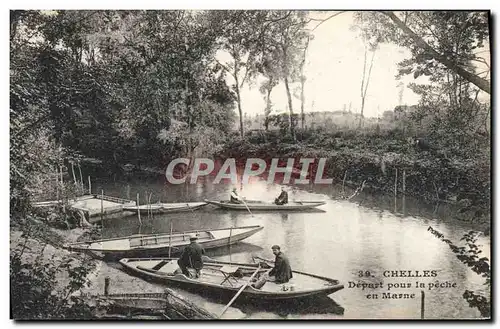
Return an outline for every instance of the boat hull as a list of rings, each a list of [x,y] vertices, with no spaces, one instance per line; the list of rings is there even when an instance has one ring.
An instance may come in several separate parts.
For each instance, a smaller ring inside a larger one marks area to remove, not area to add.
[[[325,201],[316,201],[312,202],[308,201],[298,202],[293,202],[283,205],[277,205],[272,203],[256,202],[250,202],[250,201],[245,204],[237,204],[224,201],[206,201],[209,203],[218,207],[225,209],[247,211],[249,209],[252,211],[299,211],[312,209],[325,204]]]
[[[139,211],[142,214],[161,214],[183,212],[187,212],[197,210],[209,204],[205,202],[193,202],[191,203],[170,203],[154,204],[149,207],[145,205],[137,207],[137,206],[124,207],[124,210],[136,213]]]
[[[171,276],[163,276],[154,274],[130,265],[130,263],[141,259],[128,259],[126,258],[119,261],[126,271],[131,274],[142,278],[149,281],[175,286],[201,294],[207,294],[212,297],[217,297],[221,299],[231,299],[238,291],[241,286],[232,287],[210,284],[191,279],[182,274],[178,274]],[[316,289],[275,292],[264,291],[248,286],[243,290],[239,298],[240,299],[252,301],[296,301],[299,299],[308,299],[314,296],[327,296],[345,287],[336,280],[305,273],[297,271],[293,271],[294,274],[301,274],[324,280],[330,283],[328,286]],[[250,268],[257,269],[257,264],[240,264],[224,262],[208,262],[204,264],[219,264],[242,265],[247,266]],[[176,260],[171,258],[163,258],[160,260]]]
[[[65,248],[71,251],[84,252],[88,252],[99,257],[118,259],[123,258],[146,257],[165,256],[170,255],[177,255],[181,253],[185,246],[189,245],[189,239],[186,237],[186,241],[181,244],[174,245],[170,248],[167,246],[161,246],[157,248],[151,248],[119,249],[86,248],[80,244],[76,244],[65,246]],[[232,234],[226,237],[222,237],[198,242],[205,250],[213,249],[235,244],[255,234],[263,229],[263,226],[252,226],[248,227],[235,228],[234,230],[244,230],[243,232]],[[183,234],[195,233],[197,231],[187,231]],[[213,230],[209,232],[214,232],[218,230]],[[225,231],[229,229],[221,229]],[[94,243],[100,241],[93,241]]]

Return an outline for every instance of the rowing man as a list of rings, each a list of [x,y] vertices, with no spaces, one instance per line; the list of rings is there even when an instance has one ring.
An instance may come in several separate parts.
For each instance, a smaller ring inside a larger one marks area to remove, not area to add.
[[[239,204],[243,203],[242,199],[237,193],[237,189],[235,188],[233,188],[231,193],[230,196],[230,202],[233,203]]]

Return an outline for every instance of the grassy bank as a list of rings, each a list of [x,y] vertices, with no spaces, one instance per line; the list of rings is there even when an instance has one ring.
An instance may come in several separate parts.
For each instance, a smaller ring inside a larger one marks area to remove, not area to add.
[[[255,157],[264,159],[279,158],[326,158],[325,177],[333,179],[333,184],[361,185],[365,180],[365,188],[384,193],[394,194],[396,182],[398,194],[403,193],[403,184],[405,194],[430,202],[442,202],[458,204],[457,216],[473,221],[489,221],[490,193],[490,161],[488,148],[483,148],[482,152],[460,149],[435,143],[431,150],[422,150],[411,143],[403,134],[393,131],[385,132],[359,133],[352,131],[328,133],[318,130],[309,130],[298,134],[298,140],[294,141],[285,134],[274,131],[249,134],[243,139],[236,137],[226,145],[225,150],[218,155],[224,158],[231,157],[241,159]],[[300,169],[300,165],[296,159],[295,166]]]

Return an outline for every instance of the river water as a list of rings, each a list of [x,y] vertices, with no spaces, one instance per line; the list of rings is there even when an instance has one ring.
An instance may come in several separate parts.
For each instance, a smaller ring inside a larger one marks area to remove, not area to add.
[[[292,269],[337,279],[344,283],[345,288],[329,296],[305,303],[272,308],[255,305],[236,305],[244,318],[310,318],[367,319],[419,319],[421,314],[421,290],[425,291],[425,319],[479,318],[480,314],[476,309],[470,308],[462,296],[465,290],[485,290],[482,278],[460,262],[446,244],[426,230],[431,226],[457,245],[464,233],[474,228],[469,224],[455,220],[451,216],[452,211],[444,206],[427,205],[414,200],[362,193],[348,201],[337,198],[340,188],[332,185],[312,186],[288,186],[290,200],[323,200],[327,203],[314,212],[264,213],[251,214],[245,211],[229,211],[216,209],[210,206],[195,212],[161,215],[149,219],[143,215],[141,226],[136,215],[105,221],[103,229],[103,237],[116,237],[139,233],[143,234],[169,232],[171,221],[174,231],[253,225],[262,225],[265,229],[236,245],[206,252],[211,258],[251,263],[253,254],[272,260],[271,245],[278,244],[290,260]],[[112,196],[135,199],[139,192],[141,205],[151,193],[151,202],[174,202],[228,199],[232,184],[212,184],[211,179],[204,180],[195,185],[168,185],[164,176],[153,176],[129,177],[120,181],[102,179],[92,183],[94,189]],[[262,181],[253,181],[239,189],[239,194],[249,199],[272,200],[280,193],[280,186]],[[397,270],[435,270],[438,276],[429,278],[385,277],[383,272]],[[414,294],[414,299],[381,299],[389,284],[412,284],[409,288],[393,288],[388,292]],[[222,309],[223,304],[186,292],[187,297],[211,309]],[[426,284],[436,281],[454,283],[456,288],[415,288],[416,281]],[[383,289],[371,289],[349,288],[360,279],[367,283],[383,283]],[[481,234],[478,241],[484,256],[490,258],[490,238]],[[371,273],[369,278],[359,278],[359,271]],[[366,297],[377,293],[378,300]]]

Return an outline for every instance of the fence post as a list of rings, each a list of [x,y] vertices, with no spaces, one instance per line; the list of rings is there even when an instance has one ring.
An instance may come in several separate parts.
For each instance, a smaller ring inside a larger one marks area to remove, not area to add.
[[[406,186],[406,171],[407,170],[403,169],[402,185],[403,194],[405,194]]]
[[[396,167],[395,177],[394,190],[394,194],[396,198],[397,195],[397,186],[398,174],[398,170]]]
[[[169,247],[168,256],[170,259],[171,255],[171,243],[173,231],[173,222],[171,218],[170,223],[170,230],[169,243]]]
[[[137,211],[139,223],[142,225],[140,210],[139,205],[139,193],[137,193]]]
[[[108,297],[109,293],[110,277],[108,276],[106,276],[105,278],[104,293],[106,297],[107,295]]]
[[[103,227],[103,202],[104,196],[103,198],[104,193],[103,195],[103,190],[101,190],[101,224]]]
[[[422,289],[421,291],[421,319],[424,319],[425,301],[425,293]]]

